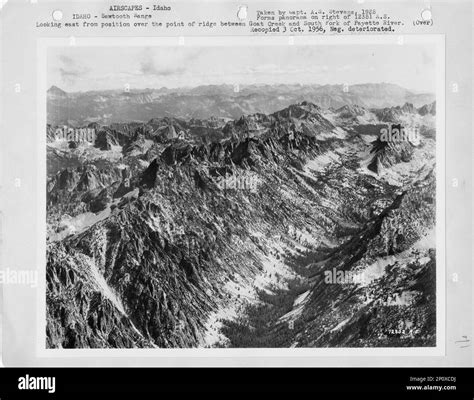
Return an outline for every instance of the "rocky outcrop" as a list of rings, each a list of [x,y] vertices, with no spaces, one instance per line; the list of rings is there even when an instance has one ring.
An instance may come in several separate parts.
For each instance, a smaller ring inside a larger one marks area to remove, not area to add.
[[[424,105],[418,109],[418,113],[423,116],[426,115],[430,114],[431,115],[436,115],[436,102],[435,102],[428,104]]]
[[[104,151],[109,150],[111,150],[113,146],[118,146],[119,144],[113,134],[107,131],[100,131],[99,133],[98,131],[95,141],[95,147],[99,148],[99,149]]]
[[[414,149],[413,145],[407,140],[395,142],[388,141],[378,138],[372,143],[372,147],[370,151],[371,157],[370,161],[367,166],[369,170],[375,173],[379,173],[382,169],[390,167],[401,162],[410,162]]]
[[[357,117],[358,116],[362,116],[366,113],[366,109],[360,106],[356,105],[346,105],[342,107],[341,107],[335,111],[339,116],[341,118],[349,118],[353,119]]]

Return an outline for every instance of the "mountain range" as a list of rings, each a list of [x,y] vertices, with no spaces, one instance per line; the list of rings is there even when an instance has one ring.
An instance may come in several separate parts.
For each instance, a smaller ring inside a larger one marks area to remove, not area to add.
[[[188,119],[208,119],[212,117],[231,119],[237,119],[244,115],[259,113],[269,114],[303,101],[309,101],[324,108],[339,108],[345,105],[355,105],[367,108],[379,108],[397,106],[408,102],[417,107],[433,102],[435,95],[428,93],[415,93],[394,84],[381,83],[377,84],[335,85],[244,85],[235,87],[231,85],[212,85],[189,88],[168,89],[168,88],[136,90],[115,90],[68,93],[53,85],[48,91],[48,123],[52,125],[61,125],[78,126],[93,122],[106,124],[136,121],[145,122],[153,118],[170,117]]]
[[[162,91],[67,94],[56,88],[50,90],[49,101],[66,104],[53,118],[63,118],[67,108],[67,118],[97,129],[95,143],[73,143],[48,135],[47,217],[48,221],[47,265],[47,348],[336,347],[430,347],[436,344],[435,147],[436,105],[431,97],[426,104],[406,102],[407,92],[391,85],[361,85],[344,92],[340,86],[307,88],[257,87],[262,93],[250,94],[255,88],[244,88],[237,94],[229,87],[202,87],[178,93]],[[388,126],[418,127],[419,140],[382,141],[381,129]],[[111,120],[92,121],[87,101],[94,112],[112,112]],[[175,114],[162,116],[153,107],[165,103]],[[323,105],[309,100],[297,101],[308,90],[313,99],[330,99]],[[388,90],[404,99],[400,102],[384,97]],[[132,114],[118,112],[122,103]],[[119,114],[129,122],[114,121]],[[272,111],[282,102],[292,103]],[[230,104],[218,102],[226,96]],[[277,93],[286,93],[280,101]]]

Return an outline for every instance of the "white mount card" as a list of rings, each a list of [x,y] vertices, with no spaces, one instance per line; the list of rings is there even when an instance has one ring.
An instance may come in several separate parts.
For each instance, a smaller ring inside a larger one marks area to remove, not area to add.
[[[262,366],[316,366],[347,365],[422,366],[472,365],[472,117],[471,2],[338,2],[295,2],[173,1],[163,4],[148,2],[7,1],[1,10],[2,142],[2,222],[3,362],[8,365],[57,365]]]

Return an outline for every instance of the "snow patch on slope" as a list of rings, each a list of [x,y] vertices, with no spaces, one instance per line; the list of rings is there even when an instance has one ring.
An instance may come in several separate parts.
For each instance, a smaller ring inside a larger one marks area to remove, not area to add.
[[[96,287],[107,299],[111,301],[116,308],[124,315],[126,315],[124,308],[121,301],[112,289],[107,283],[104,277],[97,267],[94,261],[88,257],[84,257],[86,265],[89,267],[89,271],[93,279],[92,281]]]
[[[279,318],[279,321],[286,322],[294,321],[299,318],[299,317],[302,313],[305,305],[308,301],[309,300],[311,291],[309,290],[308,290],[296,298],[293,304],[293,309]]]

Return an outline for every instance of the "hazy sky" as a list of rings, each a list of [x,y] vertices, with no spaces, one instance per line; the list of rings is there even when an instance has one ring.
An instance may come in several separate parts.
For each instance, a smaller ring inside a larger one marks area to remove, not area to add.
[[[74,46],[49,48],[48,57],[48,86],[55,85],[68,92],[122,88],[125,84],[129,84],[131,89],[194,86],[210,84],[298,83],[305,84],[336,84],[375,83],[386,82],[398,84],[408,89],[423,92],[435,92],[435,70],[434,47],[413,45],[365,45],[299,46],[201,47],[178,46],[174,47],[84,47]]]

